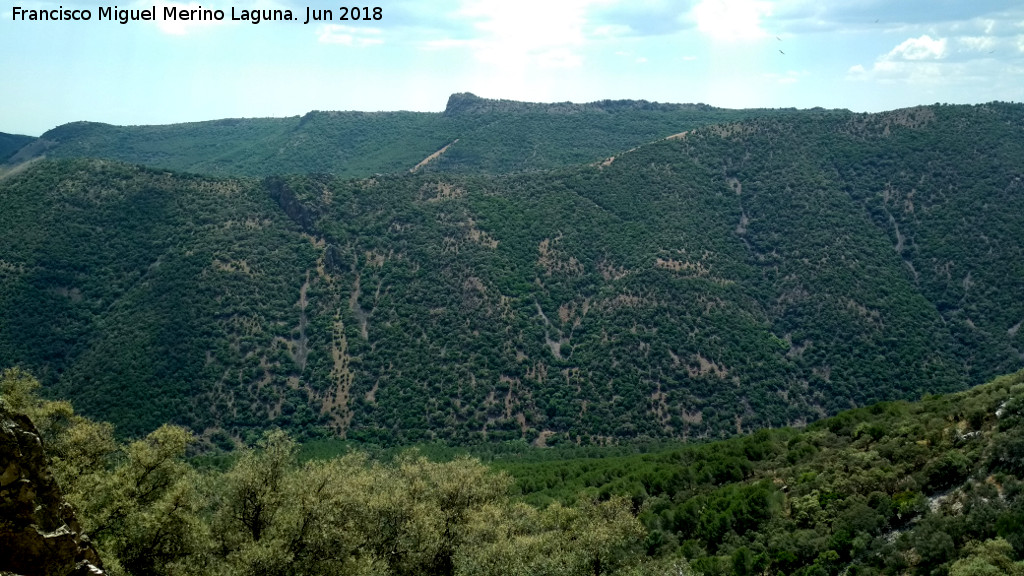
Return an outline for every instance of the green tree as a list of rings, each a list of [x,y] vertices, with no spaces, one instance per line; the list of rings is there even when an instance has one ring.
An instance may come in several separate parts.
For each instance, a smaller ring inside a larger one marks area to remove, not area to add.
[[[950,576],[1024,576],[1024,562],[1012,562],[1013,551],[1012,546],[1005,540],[1001,538],[996,538],[979,543],[975,542],[966,546],[967,556],[955,562],[951,567],[949,572]]]
[[[188,560],[202,555],[209,535],[199,514],[205,502],[198,488],[198,474],[184,461],[185,449],[192,440],[191,434],[181,428],[165,425],[114,454],[116,461],[111,466],[96,469],[81,476],[66,497],[80,513],[84,531],[92,537],[112,574],[130,574],[137,576],[173,574]]]
[[[9,368],[0,372],[0,401],[8,408],[15,411],[28,413],[32,418],[32,411],[39,402],[37,394],[40,384],[31,374],[19,368]]]
[[[259,542],[274,521],[275,517],[285,500],[283,485],[286,474],[295,463],[296,443],[280,429],[266,433],[258,444],[258,449],[245,451],[231,470],[221,479],[224,489],[217,522],[229,525],[217,533],[236,535]],[[222,542],[225,548],[233,547],[234,543]]]

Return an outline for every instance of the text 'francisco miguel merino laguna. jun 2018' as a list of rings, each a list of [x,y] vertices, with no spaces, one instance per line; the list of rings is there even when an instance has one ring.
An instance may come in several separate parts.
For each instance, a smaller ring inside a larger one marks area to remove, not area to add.
[[[296,22],[304,24],[328,21],[378,21],[383,19],[382,7],[362,6],[340,7],[336,9],[313,9],[309,7],[295,11],[288,9],[238,9],[230,6],[227,10],[214,8],[169,6],[127,9],[116,6],[106,6],[93,9],[74,9],[61,6],[54,9],[29,9],[16,6],[12,8],[12,20],[28,22],[71,21],[100,21],[126,24],[130,22],[162,20],[167,21],[237,21],[258,24],[264,22]]]

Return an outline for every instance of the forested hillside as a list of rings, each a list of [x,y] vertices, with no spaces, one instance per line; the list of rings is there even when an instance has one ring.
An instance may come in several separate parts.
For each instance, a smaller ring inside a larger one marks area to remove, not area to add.
[[[167,425],[133,442],[117,442],[110,424],[83,419],[68,403],[38,400],[35,381],[23,371],[0,372],[0,417],[6,430],[32,436],[36,470],[46,466],[102,560],[107,573],[120,576],[153,574],[464,575],[519,574],[563,576],[886,575],[1024,575],[1024,371],[962,393],[927,397],[920,402],[890,402],[846,412],[803,429],[775,429],[713,443],[680,445],[648,454],[611,457],[605,448],[540,449],[520,446],[514,456],[483,463],[463,455],[436,462],[410,450],[389,459],[374,459],[359,451],[324,459],[301,460],[293,439],[279,430],[266,432],[254,446],[235,451],[214,468],[185,458],[196,440],[187,430]],[[6,438],[0,454],[7,475],[38,489]],[[57,508],[52,486],[48,495],[20,489],[18,497]],[[34,549],[25,549],[18,565],[52,560]]]
[[[603,458],[553,458],[534,450],[493,461],[492,467],[509,472],[516,479],[514,492],[537,506],[556,501],[566,504],[629,494],[648,532],[645,544],[649,555],[685,555],[695,570],[706,575],[785,574],[789,575],[878,574],[1024,575],[1024,550],[1024,434],[1024,371],[962,393],[928,397],[915,403],[897,402],[876,404],[812,424],[806,430],[763,430],[745,437],[640,455]]]
[[[343,177],[367,177],[379,173],[396,173],[410,170],[496,173],[545,169],[593,161],[618,152],[700,126],[758,116],[794,114],[793,110],[727,110],[704,105],[660,104],[638,101],[605,101],[586,104],[535,104],[481,99],[471,94],[454,94],[443,113],[383,112],[311,112],[301,117],[221,120],[161,126],[115,126],[91,122],[76,122],[51,129],[9,161],[9,165],[40,157],[59,158],[96,157],[182,171],[222,176],[263,176],[282,173],[328,173]]]
[[[536,106],[454,97],[442,119],[465,122],[501,145],[459,148],[468,132],[431,140],[428,115],[378,115],[379,122],[420,134],[425,149],[402,159],[388,152],[345,173],[233,179],[178,174],[102,160],[41,161],[0,180],[0,365],[23,365],[39,374],[52,394],[71,397],[83,412],[116,422],[121,432],[137,436],[171,420],[217,438],[253,439],[270,423],[309,436],[331,433],[386,445],[439,438],[459,443],[522,438],[539,444],[611,442],[639,438],[699,438],[802,423],[864,403],[964,388],[1023,366],[1024,221],[1024,107],[1019,105],[937,106],[872,115],[817,111],[776,113],[696,129],[625,152],[626,148],[665,136],[671,114],[714,116],[715,109],[615,103]],[[237,146],[243,140],[202,136],[193,147],[212,172],[331,171],[337,158],[368,158],[348,139],[336,149],[311,136],[307,143],[325,159],[297,150],[274,159],[235,148],[224,157],[202,152],[207,145]],[[285,134],[289,119],[190,124],[201,135],[212,128]],[[127,159],[200,170],[181,155],[163,164],[155,147]],[[563,121],[592,129],[567,135],[595,145],[577,149],[555,137]],[[294,121],[324,127],[356,116],[322,113]],[[538,131],[537,160],[523,160],[526,129]],[[609,128],[632,113],[647,123],[648,131]],[[459,142],[412,174],[407,169],[456,138]],[[338,174],[378,171],[382,165],[391,173],[351,180]],[[512,163],[492,152],[515,149]],[[583,160],[588,164],[523,172]],[[603,129],[620,135],[599,143]],[[86,146],[73,154],[106,153]]]

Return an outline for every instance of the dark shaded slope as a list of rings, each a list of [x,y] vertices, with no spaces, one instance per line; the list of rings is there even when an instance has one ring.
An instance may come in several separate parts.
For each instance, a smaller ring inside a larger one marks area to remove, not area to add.
[[[35,140],[35,137],[14,134],[0,133],[0,163],[14,155],[17,151]]]
[[[1024,106],[995,103],[971,107],[933,106],[859,118],[843,128],[842,148],[835,149],[837,167],[851,197],[863,206],[873,223],[888,234],[893,251],[902,259],[917,288],[935,305],[956,342],[957,358],[972,382],[981,382],[997,374],[1018,369],[1024,361],[1024,299],[1024,227],[1021,219],[1024,203]]]
[[[228,420],[265,425],[268,409],[281,410],[283,400],[255,399],[264,387],[256,382],[223,381],[225,365],[252,371],[254,347],[276,351],[300,316],[292,308],[299,299],[304,269],[312,260],[312,248],[261,189],[248,182],[192,178],[99,161],[42,162],[5,181],[0,192],[6,209],[0,212],[0,243],[5,247],[0,267],[0,365],[24,365],[37,371],[55,394],[71,397],[87,412],[114,420],[122,433],[137,434],[151,430],[168,420],[201,429]],[[239,400],[236,405],[215,404],[208,397],[225,384]],[[279,391],[264,391],[277,399],[287,386],[278,381]]]

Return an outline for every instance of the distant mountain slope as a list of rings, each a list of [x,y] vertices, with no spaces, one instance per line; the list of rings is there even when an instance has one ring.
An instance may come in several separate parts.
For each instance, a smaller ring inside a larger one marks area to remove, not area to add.
[[[212,371],[218,364],[202,350],[220,354],[217,342],[234,348],[228,363],[241,367],[247,345],[227,338],[226,329],[243,337],[247,330],[235,307],[259,310],[264,322],[281,326],[299,296],[298,287],[280,280],[281,275],[310,266],[315,258],[311,245],[255,182],[174,176],[103,161],[43,161],[1,183],[4,208],[0,214],[0,332],[1,364],[37,366],[47,383],[65,382],[74,373],[75,386],[60,390],[94,412],[112,411],[123,431],[132,434],[151,429],[159,419],[210,423],[220,418],[221,408],[196,404],[196,397],[216,385],[221,375]]]
[[[160,126],[115,126],[90,122],[73,122],[46,132],[30,147],[22,150],[11,162],[18,162],[41,156],[52,158],[90,157],[112,159],[156,167],[221,176],[262,176],[280,173],[329,173],[348,178],[407,171],[446,145],[459,141],[426,170],[495,173],[544,169],[595,161],[621,151],[703,125],[765,115],[790,114],[795,111],[751,110],[726,110],[703,105],[659,104],[637,101],[607,101],[588,104],[539,104],[481,99],[470,94],[453,94],[444,113],[386,112],[311,112],[299,118],[230,119]]]
[[[0,163],[13,156],[16,152],[36,139],[30,136],[0,133]]]
[[[874,224],[883,229],[920,292],[936,307],[957,343],[958,359],[972,382],[981,382],[1024,365],[1024,278],[1024,163],[1017,159],[1024,158],[1024,106],[1017,104],[992,104],[972,107],[933,106],[868,117],[850,122],[844,129],[845,145],[835,150],[837,171],[853,201],[862,205]]]
[[[311,433],[322,425],[353,438],[392,444],[440,437],[457,442],[502,439],[596,442],[642,437],[703,437],[799,423],[868,402],[957,389],[1024,366],[1019,322],[1024,318],[1024,209],[1021,182],[1024,106],[928,107],[869,116],[813,111],[705,127],[588,165],[501,176],[419,172],[360,179],[301,175],[232,180],[179,175],[104,161],[38,162],[0,183],[0,261],[0,365],[25,364],[83,409],[138,434],[167,420],[244,436],[271,423]]]
[[[700,163],[721,166],[722,176],[738,190],[748,222],[744,227],[751,252],[770,262],[771,254],[792,241],[777,232],[788,222],[801,227],[828,217],[837,222],[869,221],[888,238],[889,250],[902,262],[904,274],[940,314],[945,328],[958,341],[954,348],[965,374],[975,383],[1019,368],[1024,362],[1024,336],[1019,329],[1024,313],[1024,245],[1021,211],[1024,207],[1024,166],[1017,159],[1024,158],[1024,105],[996,103],[976,106],[933,106],[845,118],[805,116],[798,121],[755,120],[730,127],[702,129],[685,141]],[[813,190],[829,182],[856,211],[845,218],[821,202],[835,202],[835,197],[815,199]],[[837,249],[843,238],[825,227],[814,242]],[[801,185],[786,184],[813,166],[818,173]],[[852,258],[862,247],[849,246],[849,251],[834,253],[839,258]],[[761,230],[760,243],[748,234]],[[793,290],[808,281],[800,277]]]

